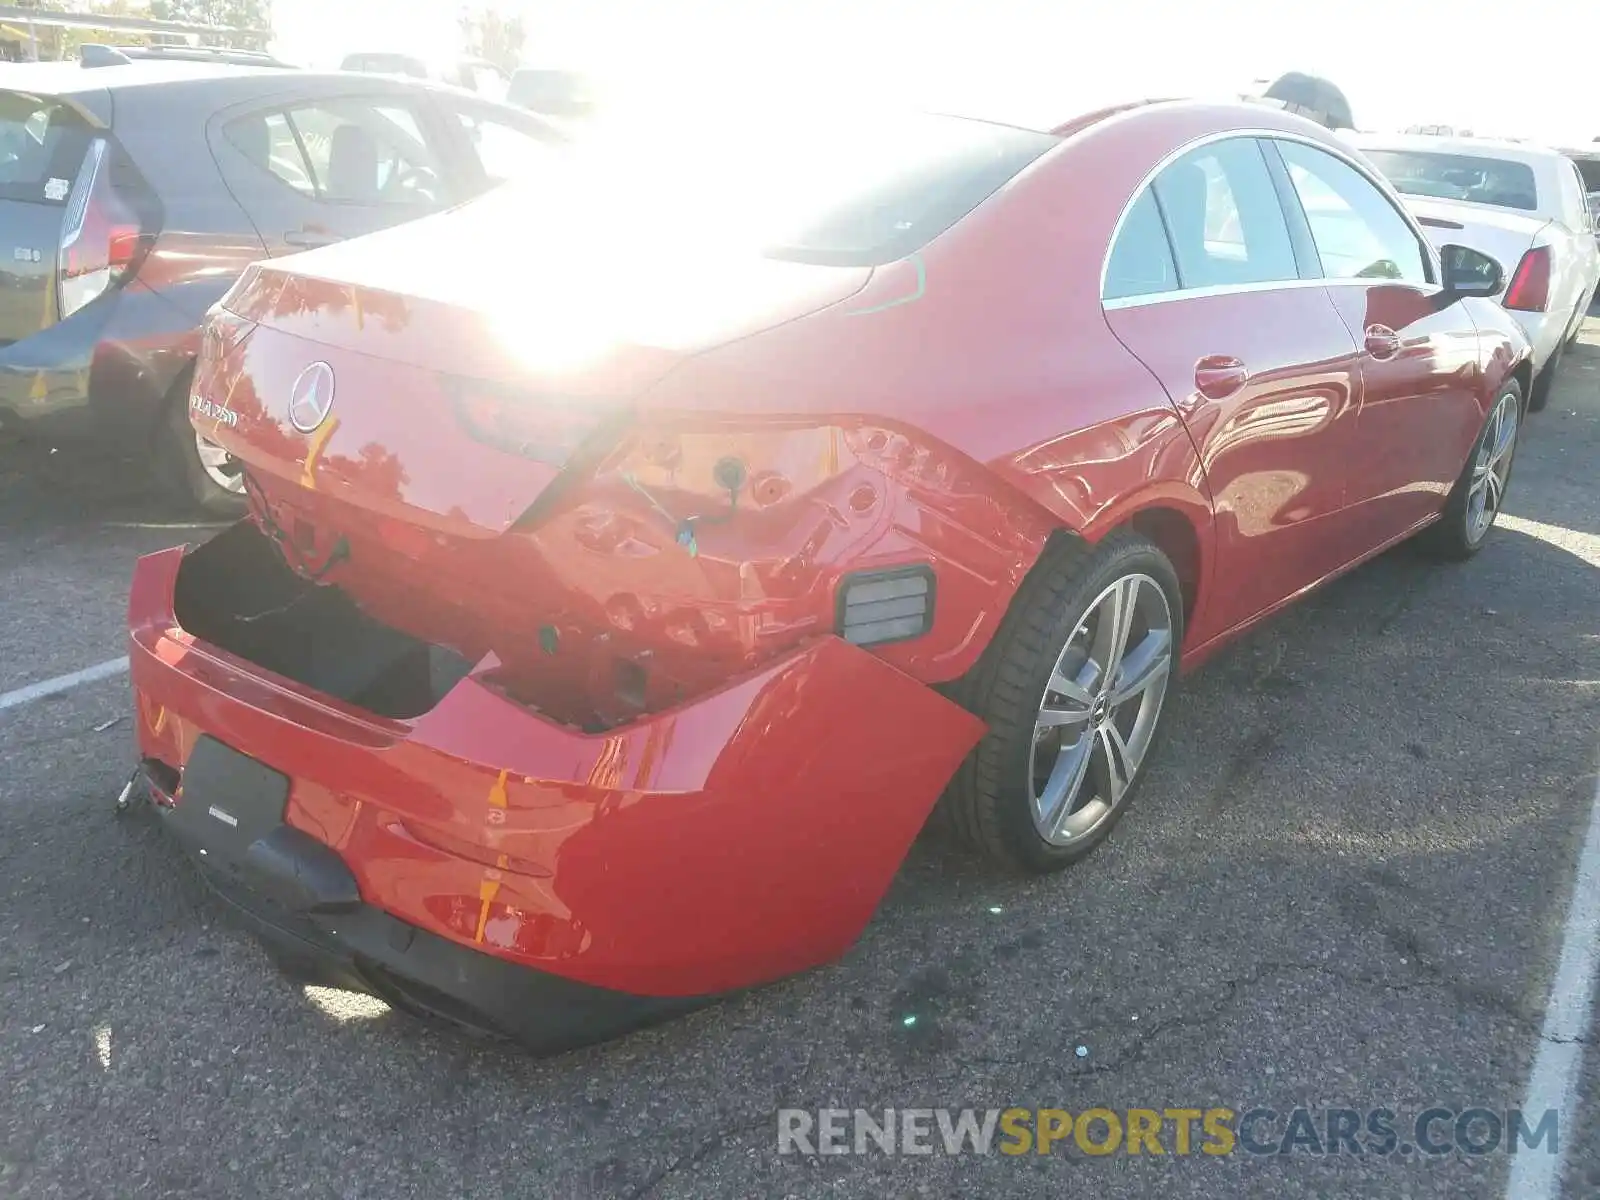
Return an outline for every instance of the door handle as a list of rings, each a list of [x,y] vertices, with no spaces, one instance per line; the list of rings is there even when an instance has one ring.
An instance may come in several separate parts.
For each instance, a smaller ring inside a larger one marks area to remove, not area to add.
[[[1374,324],[1365,329],[1364,344],[1367,353],[1375,359],[1384,360],[1395,357],[1401,347],[1401,339],[1396,331],[1386,326]]]
[[[285,244],[299,249],[313,249],[333,244],[342,240],[339,236],[324,230],[311,229],[291,230],[283,236]]]
[[[1201,395],[1213,400],[1224,399],[1241,389],[1249,378],[1249,372],[1239,359],[1227,356],[1206,356],[1197,362],[1194,375],[1196,388]]]

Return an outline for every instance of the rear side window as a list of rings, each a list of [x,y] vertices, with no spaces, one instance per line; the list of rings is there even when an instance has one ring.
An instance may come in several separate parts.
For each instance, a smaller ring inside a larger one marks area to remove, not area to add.
[[[251,161],[306,197],[333,203],[438,207],[448,201],[444,169],[414,115],[405,107],[338,98],[281,112],[251,114],[230,122],[224,132],[229,142]]]
[[[462,127],[463,133],[472,146],[490,183],[499,184],[514,179],[538,175],[541,171],[550,169],[559,150],[550,142],[493,117],[474,111],[457,111],[455,115]]]
[[[1420,241],[1386,195],[1360,172],[1332,154],[1300,143],[1279,140],[1275,142],[1306,216],[1325,276],[1332,279],[1396,280],[1419,285],[1431,282],[1430,269]]]
[[[85,155],[89,139],[89,129],[71,108],[18,93],[0,92],[0,199],[64,204]]]
[[[1153,186],[1171,237],[1179,280],[1183,288],[1221,287],[1294,280],[1299,276],[1288,228],[1261,149],[1253,139],[1235,138],[1208,144],[1182,156],[1160,173]]]
[[[1170,245],[1153,191],[1147,187],[1129,210],[1113,246],[1108,262],[1103,298],[1109,300],[1148,295],[1175,290],[1178,286],[1176,270]]]

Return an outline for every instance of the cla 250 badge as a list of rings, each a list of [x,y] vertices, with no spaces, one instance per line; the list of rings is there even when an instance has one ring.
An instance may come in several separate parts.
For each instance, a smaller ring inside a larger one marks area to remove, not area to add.
[[[192,414],[231,428],[236,427],[238,419],[237,413],[195,394],[191,397],[190,406]]]

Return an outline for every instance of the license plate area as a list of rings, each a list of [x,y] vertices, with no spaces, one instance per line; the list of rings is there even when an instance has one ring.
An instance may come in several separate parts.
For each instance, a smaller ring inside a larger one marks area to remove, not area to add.
[[[196,742],[181,777],[181,792],[171,817],[216,866],[242,863],[250,845],[283,826],[290,785],[289,777],[211,737],[203,734]]]

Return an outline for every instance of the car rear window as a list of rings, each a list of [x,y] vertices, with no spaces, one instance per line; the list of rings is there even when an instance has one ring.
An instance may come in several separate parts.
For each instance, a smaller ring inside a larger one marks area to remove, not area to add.
[[[638,235],[643,231],[673,246],[737,243],[777,260],[850,267],[878,265],[903,258],[928,244],[1060,140],[1049,134],[959,117],[915,114],[881,119],[862,115],[849,122],[809,121],[783,126],[751,118],[745,126],[714,132],[681,123],[659,133],[636,133],[619,144],[585,139],[570,152],[541,161],[530,176],[481,200],[511,219],[530,220],[539,209],[551,220],[577,219]]]
[[[1540,206],[1535,174],[1531,167],[1523,163],[1485,156],[1426,151],[1368,150],[1365,154],[1399,192],[1412,195],[1466,201],[1534,212]]]
[[[89,129],[75,111],[56,102],[19,93],[0,91],[0,199],[64,204],[73,181],[83,161],[89,138]]]

